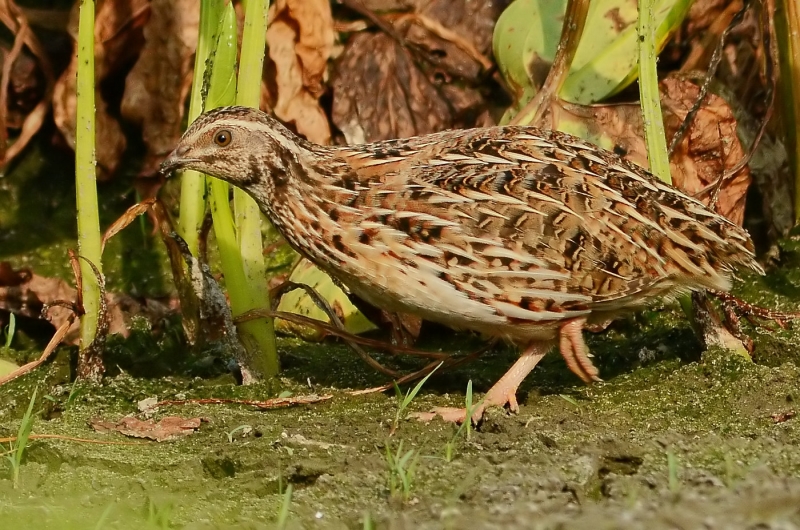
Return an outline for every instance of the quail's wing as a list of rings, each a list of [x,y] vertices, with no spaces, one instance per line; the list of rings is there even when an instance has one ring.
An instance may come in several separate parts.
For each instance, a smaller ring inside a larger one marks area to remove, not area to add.
[[[524,127],[507,127],[443,133],[418,138],[369,144],[362,150],[353,147],[346,157],[356,172],[351,177],[353,211],[359,212],[355,237],[364,244],[386,250],[410,266],[425,267],[473,299],[482,300],[508,316],[538,321],[592,309],[614,309],[640,303],[645,298],[684,288],[712,287],[726,290],[731,266],[742,265],[758,270],[748,233],[679,191],[658,181],[643,169],[569,135]]]

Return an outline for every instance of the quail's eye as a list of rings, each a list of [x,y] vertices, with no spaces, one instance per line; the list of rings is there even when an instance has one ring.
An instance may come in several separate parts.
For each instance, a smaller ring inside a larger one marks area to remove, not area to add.
[[[218,146],[223,147],[227,146],[231,142],[232,136],[231,132],[228,130],[221,130],[216,132],[214,137],[214,141]]]

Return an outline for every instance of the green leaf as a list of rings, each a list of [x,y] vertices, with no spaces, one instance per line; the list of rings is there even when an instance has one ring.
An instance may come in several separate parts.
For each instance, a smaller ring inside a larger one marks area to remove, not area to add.
[[[302,259],[292,271],[289,280],[294,282],[308,285],[318,292],[323,299],[327,300],[343,321],[346,330],[351,333],[357,334],[376,329],[375,325],[370,322],[350,301],[346,294],[323,272],[307,260]],[[328,316],[320,309],[314,303],[305,291],[298,289],[285,294],[281,299],[278,310],[294,313],[325,322],[329,322]],[[308,339],[319,339],[319,331],[303,326],[292,324],[282,320],[276,320],[276,330],[294,333]]]
[[[559,95],[565,101],[580,104],[592,104],[620,91],[636,79],[638,73],[637,52],[637,0],[595,0],[590,7],[583,36],[568,76]],[[500,70],[513,92],[516,103],[504,118],[505,122],[534,95],[538,87],[534,86],[532,79],[540,83],[546,76],[560,38],[562,22],[566,9],[566,0],[517,0],[504,11],[496,25],[493,40],[493,48]],[[658,49],[662,49],[672,31],[680,25],[692,0],[656,0],[653,13],[656,29],[656,42]]]

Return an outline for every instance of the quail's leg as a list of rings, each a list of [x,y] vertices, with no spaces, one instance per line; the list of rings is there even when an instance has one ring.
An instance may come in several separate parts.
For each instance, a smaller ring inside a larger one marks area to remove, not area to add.
[[[522,382],[549,350],[551,344],[539,342],[531,342],[511,368],[490,388],[483,400],[472,412],[472,423],[478,423],[482,418],[484,411],[487,407],[496,406],[502,407],[508,404],[510,411],[515,413],[520,410],[516,398],[516,391]],[[418,419],[429,420],[438,415],[447,421],[460,423],[465,420],[467,410],[463,408],[437,407],[432,414],[425,415],[421,414],[417,415]]]
[[[587,383],[602,381],[599,376],[599,371],[592,363],[588,349],[584,341],[582,332],[586,322],[586,318],[579,318],[570,320],[560,326],[559,341],[560,351],[571,371]]]

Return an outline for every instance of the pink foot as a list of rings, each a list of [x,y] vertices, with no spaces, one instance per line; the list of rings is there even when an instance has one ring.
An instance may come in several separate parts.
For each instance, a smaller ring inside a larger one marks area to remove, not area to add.
[[[516,391],[521,383],[538,363],[548,350],[547,344],[537,343],[531,343],[514,364],[489,390],[483,400],[479,401],[472,411],[471,420],[476,424],[480,421],[486,408],[494,406],[503,407],[508,404],[510,412],[516,413],[520,410],[516,397]],[[424,421],[432,421],[436,416],[440,416],[446,421],[461,423],[466,419],[466,408],[438,407],[428,413],[419,413],[412,415],[417,419]]]
[[[592,362],[582,334],[583,328],[586,322],[586,318],[579,318],[570,320],[560,326],[559,343],[560,351],[571,371],[587,383],[602,381],[599,376],[599,372]]]

